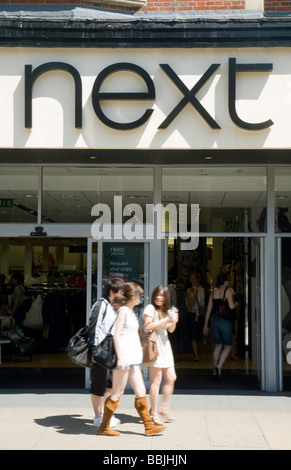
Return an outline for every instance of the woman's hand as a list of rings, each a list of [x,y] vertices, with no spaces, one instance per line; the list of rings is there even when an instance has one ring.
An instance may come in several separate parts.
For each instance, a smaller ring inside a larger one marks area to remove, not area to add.
[[[119,370],[123,370],[125,367],[123,360],[124,359],[117,359],[117,367]]]
[[[167,323],[174,324],[178,323],[179,319],[179,315],[178,313],[173,317],[172,317],[168,315],[167,318]]]
[[[178,322],[178,314],[173,318],[169,316],[166,316],[167,322],[167,330],[171,333],[173,333],[175,331],[177,322]]]
[[[209,327],[205,326],[203,328],[203,333],[206,337],[208,335],[209,331]]]

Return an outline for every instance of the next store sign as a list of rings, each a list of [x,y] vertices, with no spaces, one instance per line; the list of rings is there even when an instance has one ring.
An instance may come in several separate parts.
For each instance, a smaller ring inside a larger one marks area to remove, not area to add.
[[[154,101],[156,97],[155,84],[149,73],[142,67],[130,62],[118,62],[104,68],[95,79],[92,91],[92,106],[99,120],[107,126],[113,129],[124,131],[132,130],[146,123],[154,112],[153,108],[148,108],[134,120],[126,122],[119,122],[107,116],[101,104],[107,101],[115,102],[117,107],[119,101],[127,101],[130,107],[130,101]],[[159,130],[167,129],[189,103],[212,130],[221,130],[221,124],[217,122],[197,97],[198,93],[216,73],[220,67],[221,63],[212,63],[192,88],[188,88],[173,67],[168,63],[158,64],[165,75],[170,79],[172,86],[178,89],[181,94],[181,98],[170,112],[158,126]],[[25,128],[29,129],[33,127],[32,105],[34,85],[39,76],[47,72],[58,70],[68,72],[73,78],[75,86],[75,126],[78,130],[83,128],[82,80],[77,68],[66,62],[47,62],[34,68],[30,65],[25,65]],[[237,63],[236,58],[228,58],[228,109],[230,118],[235,125],[242,129],[252,131],[258,131],[266,129],[274,124],[272,120],[268,119],[261,122],[248,122],[240,117],[236,105],[236,91],[239,84],[238,73],[270,73],[273,69],[273,63]],[[138,75],[144,81],[145,91],[141,92],[109,91],[101,92],[102,85],[110,75],[117,74],[122,71],[128,71]]]

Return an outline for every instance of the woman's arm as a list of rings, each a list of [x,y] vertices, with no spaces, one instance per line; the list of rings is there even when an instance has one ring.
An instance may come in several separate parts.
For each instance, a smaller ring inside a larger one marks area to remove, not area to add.
[[[144,319],[144,326],[147,331],[150,331],[158,329],[158,328],[167,323],[170,322],[170,319],[168,315],[163,317],[162,319],[156,320],[151,316],[144,313],[143,317]]]
[[[162,319],[156,320],[154,320],[152,316],[145,313],[144,312],[143,318],[144,316],[144,326],[147,331],[151,331],[157,329],[163,325],[167,324],[167,329],[171,334],[175,331],[179,316],[177,315],[176,319],[172,319],[169,315],[163,316]]]
[[[203,329],[203,334],[207,335],[209,331],[209,329],[208,325],[210,316],[212,309],[213,304],[212,299],[212,294],[211,292],[210,296],[206,312],[205,317],[205,321]]]
[[[118,312],[115,326],[115,330],[114,334],[113,339],[114,346],[117,358],[117,368],[119,369],[123,369],[124,367],[120,344],[120,335],[123,329],[126,317],[126,312],[123,308]]]
[[[168,321],[167,330],[171,333],[173,333],[175,331],[177,324],[179,320],[179,315],[177,314],[175,318],[175,319],[168,317],[169,320]]]
[[[228,301],[229,308],[232,310],[236,309],[239,305],[239,303],[234,300],[235,293],[233,289],[232,288],[228,288],[225,296]]]
[[[5,305],[4,307],[6,311],[9,315],[14,316],[14,314],[17,308],[20,304],[20,300],[19,299],[15,299],[11,308],[9,308],[9,307]]]

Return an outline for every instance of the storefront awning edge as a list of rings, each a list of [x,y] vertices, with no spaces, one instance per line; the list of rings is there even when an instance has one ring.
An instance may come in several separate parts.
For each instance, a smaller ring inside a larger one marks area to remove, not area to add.
[[[55,8],[52,4],[42,8],[35,8],[23,5],[10,9],[8,4],[0,13],[0,47],[108,47],[112,48],[135,47],[149,48],[176,47],[291,47],[291,14],[281,15],[267,15],[262,12],[218,12],[210,14],[206,12],[169,12],[149,14],[149,12],[126,13],[103,10],[71,7]]]

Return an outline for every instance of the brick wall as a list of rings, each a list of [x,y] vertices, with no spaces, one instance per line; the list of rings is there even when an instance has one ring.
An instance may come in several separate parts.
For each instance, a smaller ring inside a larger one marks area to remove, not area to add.
[[[133,11],[138,9],[142,11],[174,11],[207,10],[228,10],[245,9],[245,0],[147,0],[147,4],[142,8],[133,8],[116,4],[105,3],[101,3],[101,1],[95,0],[0,0],[0,5],[9,4],[56,4],[72,4],[109,9]],[[264,0],[264,11],[291,11],[291,0]]]
[[[264,10],[267,11],[291,11],[291,1],[283,0],[265,0],[264,3]]]
[[[245,0],[170,0],[148,0],[147,5],[139,10],[146,11],[170,11],[193,10],[222,10],[245,9]],[[0,0],[0,4],[56,4],[54,5],[69,4],[84,5],[93,7],[123,10],[136,10],[137,8],[122,7],[121,5],[110,5],[110,3],[102,3],[97,1],[83,0]]]
[[[142,10],[147,11],[169,11],[202,10],[224,10],[245,9],[245,1],[243,0],[206,0],[185,0],[181,1],[169,0],[148,0],[146,8],[145,6]]]

